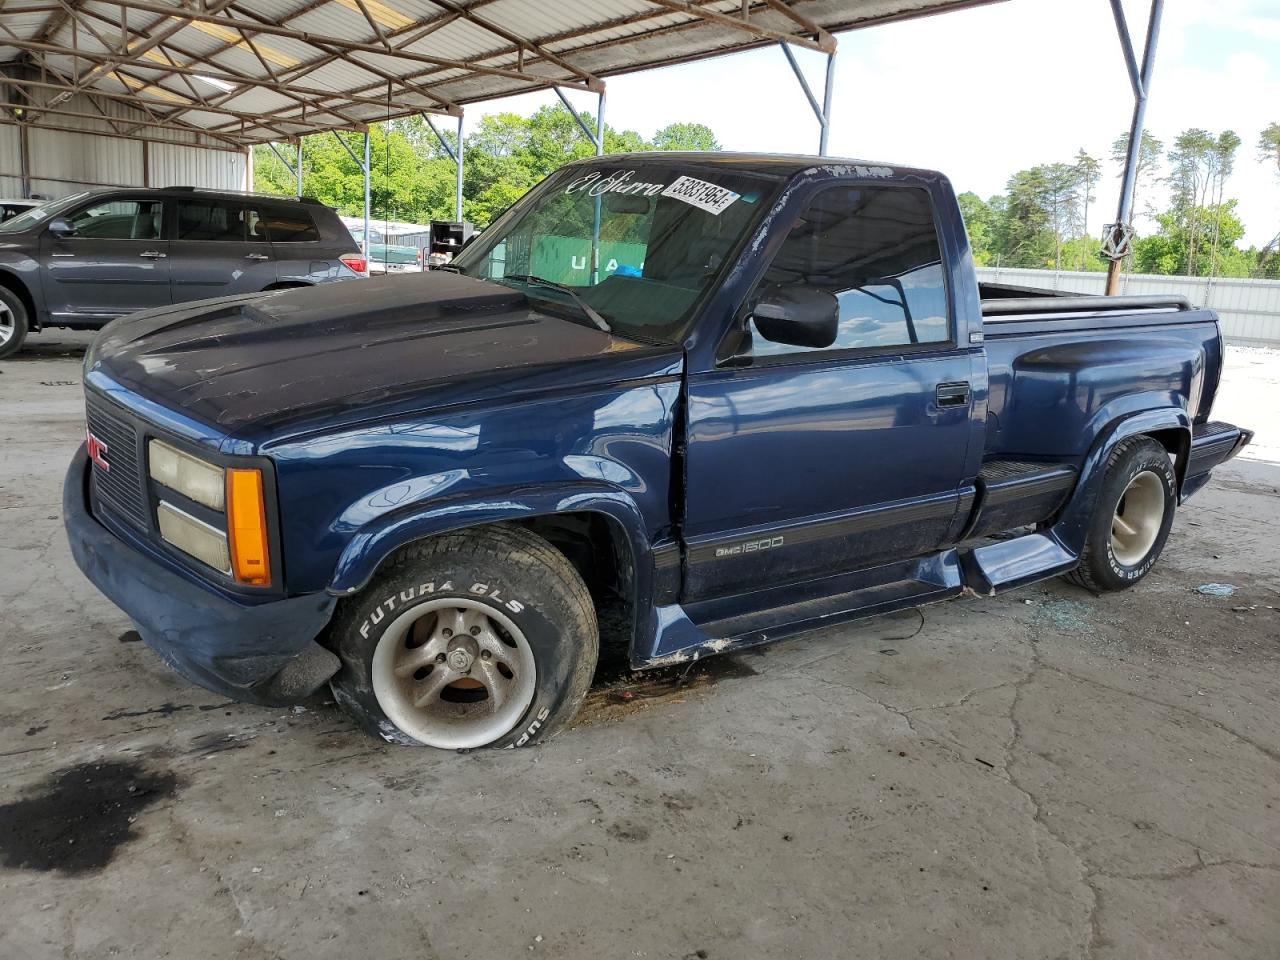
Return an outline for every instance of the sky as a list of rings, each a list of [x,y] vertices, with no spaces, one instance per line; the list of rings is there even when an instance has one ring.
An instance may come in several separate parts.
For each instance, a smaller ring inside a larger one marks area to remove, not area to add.
[[[1109,158],[1111,143],[1129,127],[1133,103],[1108,0],[1009,0],[1003,3],[838,35],[829,154],[944,171],[960,193],[969,189],[985,197],[1001,192],[1013,171],[1043,163],[1072,161],[1080,148],[1105,162],[1098,205],[1090,213],[1090,232],[1097,236],[1116,213],[1119,168]],[[1169,144],[1183,128],[1234,129],[1243,141],[1226,195],[1237,198],[1246,229],[1245,244],[1264,245],[1280,232],[1280,176],[1257,160],[1257,137],[1269,122],[1280,122],[1280,0],[1169,0],[1166,5],[1147,114],[1147,129]],[[817,153],[819,126],[780,49],[770,47],[721,58],[608,79],[605,120],[616,129],[634,129],[647,137],[673,120],[709,125],[726,150]],[[505,110],[528,113],[557,99],[548,91],[468,107],[468,119]],[[799,49],[795,53],[820,99],[825,63],[823,55]],[[1125,6],[1139,56],[1149,8],[1144,0],[1126,0]],[[595,112],[594,94],[567,92],[576,106]]]

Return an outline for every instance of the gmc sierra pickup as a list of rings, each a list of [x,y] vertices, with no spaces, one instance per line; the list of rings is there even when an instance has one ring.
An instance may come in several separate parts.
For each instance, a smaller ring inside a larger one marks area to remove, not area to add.
[[[534,743],[571,717],[588,689],[599,650],[598,608],[623,603],[632,666],[672,664],[910,605],[1008,589],[1064,573],[1095,592],[1133,586],[1159,557],[1177,508],[1252,437],[1249,431],[1209,420],[1224,356],[1216,316],[1177,299],[1065,297],[978,284],[951,184],[933,171],[816,158],[719,154],[639,154],[579,161],[549,176],[461,252],[448,272],[207,301],[135,314],[107,326],[85,358],[87,436],[64,485],[65,521],[76,562],[166,661],[193,681],[233,697],[272,705],[299,701],[326,683],[364,729],[389,741],[457,749]]]

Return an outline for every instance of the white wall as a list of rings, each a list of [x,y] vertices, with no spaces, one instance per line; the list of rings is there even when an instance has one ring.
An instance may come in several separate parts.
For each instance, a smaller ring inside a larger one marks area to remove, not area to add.
[[[1195,305],[1211,308],[1219,314],[1223,336],[1231,342],[1262,345],[1280,345],[1280,281],[1124,274],[1121,281],[1120,295],[1145,295],[1164,294],[1182,296]],[[976,270],[980,280],[1088,294],[1105,293],[1105,274],[1098,272],[1077,272],[989,267]]]
[[[61,197],[92,186],[154,186],[188,185],[215,189],[242,190],[246,187],[245,152],[222,151],[193,145],[194,135],[181,130],[143,128],[136,132],[159,143],[103,135],[112,128],[105,119],[48,115],[48,124],[69,130],[44,129],[39,123],[27,126],[29,191],[42,196]],[[23,197],[20,127],[5,122],[0,125],[0,196]],[[86,97],[76,95],[61,106],[74,113],[97,114],[100,110],[116,120],[130,121],[142,116],[123,104],[106,101],[92,102]]]

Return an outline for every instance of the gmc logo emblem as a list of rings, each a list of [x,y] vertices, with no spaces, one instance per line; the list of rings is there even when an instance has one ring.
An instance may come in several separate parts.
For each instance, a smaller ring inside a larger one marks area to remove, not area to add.
[[[108,450],[108,445],[95,436],[92,432],[86,429],[86,448],[89,459],[104,472],[109,472],[110,467],[106,457]]]

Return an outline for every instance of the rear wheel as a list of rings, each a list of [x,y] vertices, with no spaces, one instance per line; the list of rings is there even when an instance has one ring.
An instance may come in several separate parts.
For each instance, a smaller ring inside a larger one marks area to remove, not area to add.
[[[0,287],[0,359],[13,355],[21,348],[29,329],[29,322],[26,309],[18,296],[5,287]]]
[[[1176,508],[1176,476],[1168,453],[1160,444],[1147,437],[1133,437],[1120,442],[1109,457],[1094,515],[1078,567],[1067,579],[1096,592],[1120,590],[1131,586],[1147,574],[1158,558],[1167,540]]]
[[[369,732],[391,742],[454,749],[524,745],[544,738],[575,714],[588,688],[597,660],[598,634],[594,608],[584,583],[566,559],[546,541],[523,529],[500,526],[434,538],[404,551],[390,563],[359,596],[343,602],[330,634],[344,666],[332,682],[336,699]]]

